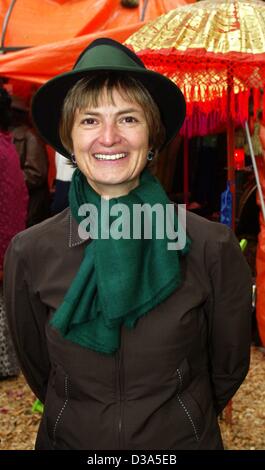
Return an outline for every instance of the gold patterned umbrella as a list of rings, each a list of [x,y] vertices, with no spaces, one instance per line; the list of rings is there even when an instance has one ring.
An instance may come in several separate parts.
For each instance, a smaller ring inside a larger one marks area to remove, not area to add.
[[[248,96],[250,88],[261,87],[265,81],[265,3],[258,0],[205,0],[193,4],[175,9],[147,24],[127,39],[126,44],[132,47],[148,67],[166,75],[178,84],[184,93],[188,104],[187,119],[182,131],[187,135],[205,134],[214,127],[216,123],[226,121],[228,112],[226,97],[230,90],[230,112],[235,122],[244,122],[248,113]]]
[[[126,44],[132,48],[139,56],[147,67],[166,75],[178,84],[184,93],[187,103],[187,116],[181,132],[185,135],[204,135],[214,130],[218,124],[225,123],[228,128],[228,179],[234,194],[233,141],[233,128],[234,124],[244,123],[248,117],[248,105],[250,89],[262,87],[265,82],[265,3],[258,0],[204,0],[193,4],[175,9],[147,24],[126,40]]]

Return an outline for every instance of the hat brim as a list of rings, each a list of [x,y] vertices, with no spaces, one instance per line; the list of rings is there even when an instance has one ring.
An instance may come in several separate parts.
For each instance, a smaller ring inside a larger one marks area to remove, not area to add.
[[[184,121],[186,113],[186,105],[184,97],[180,89],[170,80],[164,76],[148,69],[136,70],[135,67],[96,66],[91,68],[83,70],[73,70],[57,76],[50,80],[39,89],[33,98],[32,105],[32,116],[33,122],[42,138],[58,152],[68,158],[70,158],[70,154],[62,144],[59,134],[59,124],[61,117],[61,112],[64,100],[68,92],[75,84],[79,79],[89,76],[90,72],[103,71],[118,71],[128,73],[139,80],[149,92],[157,104],[161,114],[161,118],[166,130],[166,138],[163,147],[169,143],[176,135],[181,127]]]

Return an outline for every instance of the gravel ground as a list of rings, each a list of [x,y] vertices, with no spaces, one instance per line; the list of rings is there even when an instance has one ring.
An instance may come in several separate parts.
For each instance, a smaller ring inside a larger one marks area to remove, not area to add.
[[[221,429],[226,449],[241,450],[265,450],[265,353],[256,348],[252,348],[251,363],[249,374],[240,389],[232,400],[232,412],[230,415],[227,409],[220,420]],[[28,450],[33,449],[37,430],[40,419],[40,414],[31,410],[35,398],[26,384],[22,375],[15,379],[4,380],[0,381],[0,450]],[[232,415],[232,422],[229,424],[229,419]]]

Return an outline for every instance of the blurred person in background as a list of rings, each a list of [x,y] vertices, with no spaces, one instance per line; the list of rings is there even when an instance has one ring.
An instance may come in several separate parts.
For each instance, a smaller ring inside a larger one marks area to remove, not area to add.
[[[67,158],[62,155],[58,152],[56,152],[55,155],[56,177],[54,185],[54,192],[51,207],[51,215],[54,215],[60,212],[69,206],[69,199],[68,195],[70,187],[72,176],[75,168]]]
[[[13,140],[20,158],[20,163],[28,190],[29,194],[29,201],[27,223],[28,227],[38,223],[49,217],[49,211],[50,199],[48,183],[48,157],[45,146],[40,139],[31,128],[28,108],[24,100],[16,96],[12,96],[12,116],[11,129]]]
[[[0,378],[12,376],[17,374],[19,370],[8,330],[7,325],[3,300],[3,288],[2,284],[3,276],[3,259],[7,248],[13,236],[25,228],[28,202],[28,194],[26,186],[20,166],[19,159],[16,149],[12,141],[12,137],[8,130],[10,124],[11,114],[11,98],[4,88],[0,87]]]

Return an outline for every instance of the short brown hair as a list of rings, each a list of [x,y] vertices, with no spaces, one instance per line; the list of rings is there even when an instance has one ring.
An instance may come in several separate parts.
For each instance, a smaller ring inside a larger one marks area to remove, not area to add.
[[[155,151],[159,150],[165,140],[165,129],[162,123],[159,108],[146,88],[134,77],[118,72],[110,71],[112,72],[100,72],[92,73],[87,77],[81,79],[68,91],[63,104],[59,129],[59,134],[64,147],[70,152],[72,152],[73,146],[71,136],[76,109],[83,109],[87,106],[98,107],[100,93],[105,89],[112,103],[113,101],[112,90],[119,90],[123,97],[139,104],[142,108],[147,122],[149,133],[149,145]]]

